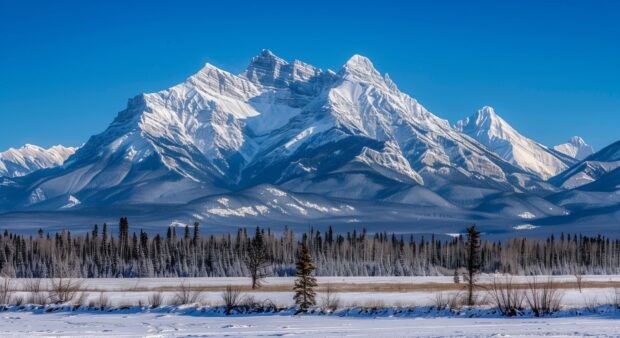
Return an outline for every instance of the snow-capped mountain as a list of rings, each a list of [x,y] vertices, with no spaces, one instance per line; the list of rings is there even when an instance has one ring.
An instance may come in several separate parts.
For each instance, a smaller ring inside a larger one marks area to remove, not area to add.
[[[567,170],[549,180],[549,182],[565,189],[573,189],[596,181],[604,175],[620,167],[620,141],[618,141],[585,158],[585,159]]]
[[[505,160],[516,166],[545,179],[560,173],[576,162],[573,158],[558,152],[532,140],[522,135],[496,113],[492,107],[486,106],[471,116],[456,123],[456,129],[479,141]]]
[[[550,182],[569,189],[550,196],[548,199],[557,205],[583,211],[584,217],[588,222],[592,219],[606,217],[606,224],[618,224],[620,220],[620,140],[588,157],[563,173],[551,179]]]
[[[387,75],[382,76],[368,59],[358,55],[354,56],[337,72],[322,70],[297,60],[288,62],[265,50],[254,58],[242,75],[234,75],[209,64],[180,84],[159,92],[136,96],[104,132],[91,138],[62,168],[21,180],[14,185],[9,204],[15,203],[11,208],[58,208],[70,205],[104,205],[113,203],[184,203],[196,198],[248,188],[260,184],[275,184],[292,191],[319,193],[327,196],[366,199],[382,198],[407,186],[422,185],[434,190],[446,186],[482,187],[499,191],[518,191],[522,189],[539,189],[543,184],[498,157],[480,144],[451,127],[448,122],[430,113],[414,99],[400,91]]]
[[[50,168],[63,164],[67,158],[74,154],[77,148],[58,145],[45,149],[35,145],[27,144],[19,148],[12,148],[0,153],[0,177],[8,177],[10,178],[24,176],[41,169]]]
[[[552,147],[557,151],[574,158],[578,160],[583,160],[594,152],[592,147],[585,142],[581,137],[577,136],[572,136],[568,142]]]
[[[337,71],[323,70],[300,61],[286,61],[265,49],[252,59],[246,70],[236,75],[208,64],[181,83],[161,91],[135,96],[103,132],[92,137],[61,166],[0,182],[0,222],[8,220],[14,224],[66,224],[68,219],[81,225],[87,218],[132,215],[144,224],[201,221],[220,226],[262,224],[307,226],[309,221],[348,224],[362,221],[368,224],[404,223],[430,227],[457,225],[473,220],[501,226],[500,219],[509,223],[565,215],[569,211],[543,198],[561,189],[541,179],[562,171],[577,160],[532,141],[518,133],[488,108],[454,126],[425,109],[417,100],[402,92],[388,76],[377,71],[370,60],[360,55],[353,56]],[[36,221],[26,215],[36,211]]]

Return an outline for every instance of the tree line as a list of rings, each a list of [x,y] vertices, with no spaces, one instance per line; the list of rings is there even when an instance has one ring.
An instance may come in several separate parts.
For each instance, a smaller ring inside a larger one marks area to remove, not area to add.
[[[68,230],[50,234],[41,230],[31,236],[6,231],[0,235],[0,274],[20,278],[39,277],[225,277],[246,276],[252,278],[253,287],[259,287],[261,279],[267,276],[296,276],[296,259],[302,247],[306,247],[315,267],[314,274],[321,276],[380,276],[453,275],[465,274],[473,268],[467,257],[472,244],[463,236],[442,240],[434,236],[419,238],[381,232],[371,234],[364,230],[336,234],[331,227],[325,231],[312,230],[299,234],[286,229],[278,234],[268,229],[239,229],[236,233],[219,235],[201,233],[198,223],[181,228],[169,227],[165,234],[149,234],[141,230],[131,232],[128,219],[122,217],[117,227],[94,226],[92,231],[75,235]],[[530,275],[541,274],[620,274],[620,240],[601,236],[589,237],[576,234],[562,234],[544,239],[514,238],[503,241],[480,240],[474,249],[478,257],[473,270],[485,273],[495,272]]]

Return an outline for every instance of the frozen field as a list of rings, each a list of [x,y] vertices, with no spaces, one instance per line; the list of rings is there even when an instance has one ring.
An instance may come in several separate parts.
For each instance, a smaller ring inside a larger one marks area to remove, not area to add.
[[[262,287],[256,291],[250,290],[250,278],[196,278],[92,279],[81,280],[80,289],[84,291],[86,302],[97,299],[101,293],[106,294],[113,306],[129,306],[148,303],[148,297],[154,293],[161,293],[165,299],[171,300],[182,284],[194,290],[200,290],[200,304],[208,306],[221,305],[221,294],[227,285],[239,286],[245,296],[251,296],[258,301],[270,301],[281,307],[293,306],[292,296],[293,277],[272,277],[265,280]],[[322,300],[322,291],[328,285],[336,292],[342,306],[350,307],[359,306],[429,306],[434,305],[437,293],[448,295],[464,291],[465,283],[455,284],[451,276],[434,276],[432,277],[318,277],[318,301]],[[577,288],[575,276],[538,276],[536,280],[543,281],[550,277],[563,291],[562,304],[566,307],[582,307],[590,303],[604,303],[615,296],[616,289],[620,290],[620,275],[615,275],[583,276],[584,291],[580,292]],[[483,287],[489,287],[494,279],[503,280],[504,276],[483,275],[478,278],[477,284]],[[27,296],[23,291],[26,280],[14,279],[13,283],[16,295]],[[512,280],[525,286],[530,278],[523,276],[513,276]],[[49,288],[50,280],[42,279],[43,289]],[[480,290],[480,295],[484,296],[486,292]]]
[[[291,287],[294,278],[268,278],[260,291],[250,291],[248,278],[92,279],[81,280],[80,289],[83,294],[82,306],[95,302],[102,295],[109,299],[110,309],[102,311],[89,308],[12,307],[0,313],[0,336],[105,336],[128,337],[140,336],[259,337],[281,336],[300,337],[351,337],[528,336],[591,336],[620,337],[620,311],[611,305],[620,289],[620,276],[584,276],[582,293],[577,289],[575,276],[557,276],[551,277],[562,292],[562,311],[549,317],[537,318],[528,313],[519,318],[507,318],[498,314],[491,302],[461,312],[439,311],[433,309],[438,294],[448,295],[461,292],[465,284],[454,284],[452,277],[318,277],[320,287],[331,286],[340,300],[340,309],[329,315],[318,313],[299,316],[294,315]],[[237,314],[230,316],[223,315],[221,295],[226,285],[241,287],[244,299],[250,297],[258,302],[269,301],[284,309],[274,313]],[[148,305],[149,295],[161,293],[166,300],[172,300],[182,284],[199,292],[200,296],[195,304],[179,306],[166,305],[152,310]],[[28,298],[25,288],[28,280],[12,279],[14,297]],[[478,278],[483,290],[492,283],[494,276],[485,275]],[[529,281],[527,277],[515,276],[512,281],[524,285]],[[318,289],[317,301],[320,305],[324,297],[324,289]],[[50,288],[50,280],[42,280],[43,291]],[[478,294],[484,297],[486,291],[481,290]],[[539,276],[540,281],[548,278]]]
[[[532,319],[490,318],[368,318],[282,315],[258,316],[207,317],[176,314],[144,313],[132,314],[112,314],[62,313],[41,314],[4,312],[0,316],[0,335],[7,337],[46,336],[103,336],[126,337],[142,336],[163,337],[342,337],[442,337],[448,336],[463,337],[505,337],[509,336],[526,337],[580,337],[584,336],[601,337],[618,337],[620,330],[620,320],[602,317],[580,317]]]

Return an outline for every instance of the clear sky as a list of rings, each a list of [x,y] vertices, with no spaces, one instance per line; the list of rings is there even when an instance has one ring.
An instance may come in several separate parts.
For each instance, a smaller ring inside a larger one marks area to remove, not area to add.
[[[544,144],[553,145],[564,141],[573,135],[580,135],[598,149],[620,138],[620,1],[388,1],[339,3],[335,1],[177,1],[51,1],[3,0],[0,4],[0,149],[31,143],[47,146],[55,144],[80,145],[91,135],[103,131],[130,98],[142,92],[152,92],[174,85],[195,72],[206,62],[236,73],[241,72],[256,53],[266,47],[285,59],[299,59],[323,68],[338,69],[353,53],[368,56],[381,72],[387,72],[402,90],[417,99],[432,112],[453,122],[474,112],[483,105],[490,105],[520,132]]]

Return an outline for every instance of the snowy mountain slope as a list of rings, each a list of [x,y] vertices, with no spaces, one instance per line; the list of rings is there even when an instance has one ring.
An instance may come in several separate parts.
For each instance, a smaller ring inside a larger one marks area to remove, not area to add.
[[[180,84],[157,93],[140,95],[129,101],[127,109],[121,112],[106,131],[91,138],[69,163],[66,169],[47,176],[20,182],[32,195],[23,197],[19,206],[33,205],[58,198],[65,200],[70,196],[75,196],[83,201],[93,200],[97,203],[132,203],[186,201],[206,195],[223,192],[235,182],[237,172],[256,152],[256,144],[252,137],[276,127],[280,124],[279,115],[294,115],[301,104],[308,100],[308,88],[300,85],[291,89],[259,86],[242,76],[233,75],[208,64],[198,72]],[[255,123],[245,123],[249,118],[261,115],[261,109],[267,117],[275,117]],[[264,51],[253,60],[248,70],[255,68],[254,63],[260,63],[261,58],[273,56],[270,52]],[[292,84],[300,82],[294,77]]]
[[[557,151],[574,158],[578,160],[582,160],[594,153],[593,149],[590,145],[586,144],[582,138],[578,136],[572,136],[568,142],[552,147]]]
[[[6,151],[0,153],[0,177],[8,177],[10,178],[23,176],[38,170],[58,166],[64,163],[70,156],[74,154],[77,148],[58,145],[45,149],[32,144],[27,144],[20,148],[11,148]]]
[[[620,165],[614,169],[606,173],[601,174],[597,179],[589,183],[577,187],[571,190],[566,191],[550,196],[549,199],[561,205],[581,210],[586,209],[593,209],[614,206],[620,206]]]
[[[334,77],[331,83],[295,117],[291,118],[287,124],[275,130],[261,145],[262,149],[242,173],[240,182],[247,186],[258,183],[269,183],[282,184],[291,180],[298,180],[300,176],[314,179],[344,171],[337,166],[348,163],[356,156],[360,157],[362,149],[370,147],[376,151],[380,148],[401,154],[397,157],[383,153],[380,157],[393,162],[388,166],[402,168],[408,177],[419,176],[415,181],[433,187],[450,183],[455,178],[463,180],[469,185],[486,186],[504,190],[518,190],[525,187],[514,184],[519,181],[508,177],[514,173],[525,174],[522,171],[507,163],[475,141],[453,129],[448,122],[433,115],[415,100],[400,91],[388,76],[382,76],[367,58],[357,55],[349,60]],[[290,188],[304,188],[308,185],[295,183]],[[377,142],[384,144],[389,143],[391,147],[377,146]],[[337,147],[347,147],[347,151],[338,151]],[[409,166],[403,166],[405,158]],[[317,158],[316,153],[325,156]]]
[[[519,167],[544,179],[551,177],[563,171],[576,162],[572,157],[559,153],[524,136],[519,133],[496,113],[492,107],[486,106],[473,115],[463,120],[457,122],[456,129],[472,137],[485,145],[505,160]]]
[[[322,70],[300,61],[289,62],[264,49],[253,58],[245,71],[235,75],[208,64],[181,83],[165,90],[136,96],[103,132],[90,138],[63,166],[0,182],[0,211],[45,212],[55,210],[82,219],[96,211],[126,210],[143,221],[154,222],[156,216],[168,220],[173,217],[180,222],[188,222],[193,218],[221,225],[231,221],[250,225],[253,221],[303,223],[305,218],[344,224],[363,217],[378,224],[387,221],[402,224],[424,220],[461,223],[469,217],[482,217],[472,210],[499,196],[508,204],[519,204],[518,211],[542,217],[556,213],[542,211],[531,203],[511,202],[524,200],[526,195],[544,196],[560,190],[535,175],[506,161],[479,142],[428,111],[416,100],[400,91],[387,75],[381,75],[367,58],[355,55],[337,72]],[[508,220],[519,219],[512,212],[501,216]],[[270,187],[287,196],[274,197]],[[339,209],[343,203],[353,206],[354,210]],[[230,203],[226,206],[217,198],[227,198]],[[569,158],[550,149],[549,153]]]
[[[620,140],[587,157],[582,161],[556,176],[550,179],[549,182],[559,187],[567,189],[571,189],[579,187],[595,181],[607,173],[612,171],[620,166]]]

